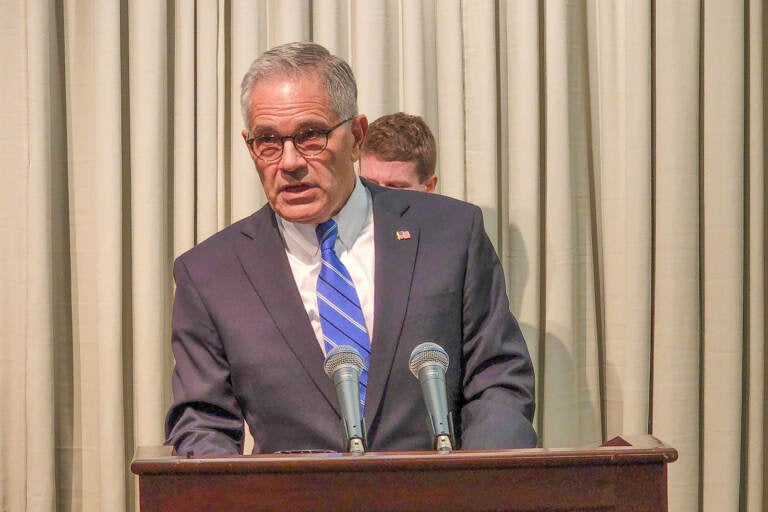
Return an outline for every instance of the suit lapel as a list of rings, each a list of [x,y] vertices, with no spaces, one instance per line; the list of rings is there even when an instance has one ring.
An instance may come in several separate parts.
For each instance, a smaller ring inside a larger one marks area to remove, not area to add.
[[[375,254],[375,279],[374,304],[375,316],[372,340],[372,349],[365,412],[366,424],[371,426],[382,399],[397,351],[409,296],[419,240],[419,229],[414,220],[407,218],[408,203],[391,202],[386,199],[394,196],[370,186],[372,192],[374,219]]]
[[[318,389],[333,408],[339,413],[334,386],[323,370],[323,356],[295,283],[294,279],[277,226],[274,214],[269,207],[265,206],[245,223],[241,231],[243,235],[236,244],[236,253],[254,289],[272,318],[284,340],[289,346]]]

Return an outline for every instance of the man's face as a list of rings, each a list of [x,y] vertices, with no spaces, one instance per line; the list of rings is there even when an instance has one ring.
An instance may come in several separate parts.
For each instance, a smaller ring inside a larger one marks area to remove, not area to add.
[[[326,149],[317,155],[308,157],[299,153],[291,139],[285,140],[281,157],[275,161],[267,162],[256,156],[250,144],[248,148],[257,170],[269,203],[276,213],[288,221],[302,223],[322,223],[337,213],[347,201],[354,187],[355,179],[353,163],[358,159],[360,145],[367,127],[365,116],[360,115],[329,133]],[[252,92],[251,105],[250,133],[243,131],[243,139],[268,135],[280,137],[293,135],[300,130],[311,128],[324,131],[342,121],[330,108],[329,99],[320,79],[315,74],[299,77],[275,77],[258,83]]]
[[[419,180],[417,172],[417,163],[413,161],[389,161],[383,160],[372,154],[365,153],[361,156],[360,165],[360,175],[368,180],[385,187],[415,190],[430,192],[434,191],[437,179],[437,175],[432,175],[422,183]]]

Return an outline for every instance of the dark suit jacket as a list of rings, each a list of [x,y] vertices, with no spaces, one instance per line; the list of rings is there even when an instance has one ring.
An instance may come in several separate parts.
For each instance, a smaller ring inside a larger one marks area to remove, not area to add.
[[[413,347],[428,340],[442,345],[451,360],[446,375],[448,406],[453,412],[460,446],[466,449],[526,447],[537,443],[531,423],[534,410],[534,373],[527,349],[517,323],[510,312],[500,262],[483,228],[481,212],[478,207],[440,195],[386,189],[364,182],[372,194],[375,244],[375,315],[365,415],[369,451],[433,449],[419,382],[409,371],[408,360]],[[344,450],[344,443],[335,388],[323,369],[323,355],[300,298],[271,208],[266,206],[253,215],[226,228],[178,258],[173,268],[177,287],[172,318],[172,345],[176,363],[173,378],[174,400],[166,421],[167,442],[183,454],[232,454],[242,452],[243,418],[247,421],[255,442],[254,453],[304,449]],[[399,240],[396,231],[408,231],[411,238]]]

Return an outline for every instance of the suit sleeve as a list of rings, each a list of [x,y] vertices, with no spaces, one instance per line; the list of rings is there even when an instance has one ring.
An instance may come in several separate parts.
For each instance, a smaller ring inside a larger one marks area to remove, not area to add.
[[[240,454],[243,449],[243,416],[232,389],[229,363],[214,323],[181,257],[174,263],[174,276],[176,287],[172,318],[172,348],[175,360],[172,384],[174,401],[166,417],[166,443],[174,446],[177,453],[185,455],[228,454]]]
[[[463,345],[462,354],[464,363],[463,390],[465,403],[461,411],[460,439],[462,449],[493,449],[531,447],[536,445],[537,437],[532,425],[534,410],[534,370],[525,342],[516,320],[510,312],[502,267],[494,249],[484,230],[480,209],[476,208],[470,236],[463,299]]]

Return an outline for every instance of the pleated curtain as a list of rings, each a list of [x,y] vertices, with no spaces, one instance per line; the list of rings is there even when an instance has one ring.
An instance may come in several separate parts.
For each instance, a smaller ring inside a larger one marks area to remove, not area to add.
[[[317,41],[351,63],[358,82],[360,111],[370,119],[399,110],[423,116],[438,138],[438,192],[478,204],[505,270],[511,307],[525,334],[537,372],[536,428],[542,447],[595,446],[617,435],[651,434],[679,450],[680,459],[669,466],[670,511],[757,512],[765,509],[766,282],[766,162],[768,10],[763,0],[169,0],[0,0],[0,353],[0,511],[115,511],[136,509],[136,482],[128,467],[137,446],[162,444],[173,360],[169,348],[173,258],[224,227],[256,210],[266,201],[241,136],[239,81],[257,54],[279,43],[301,40]]]

